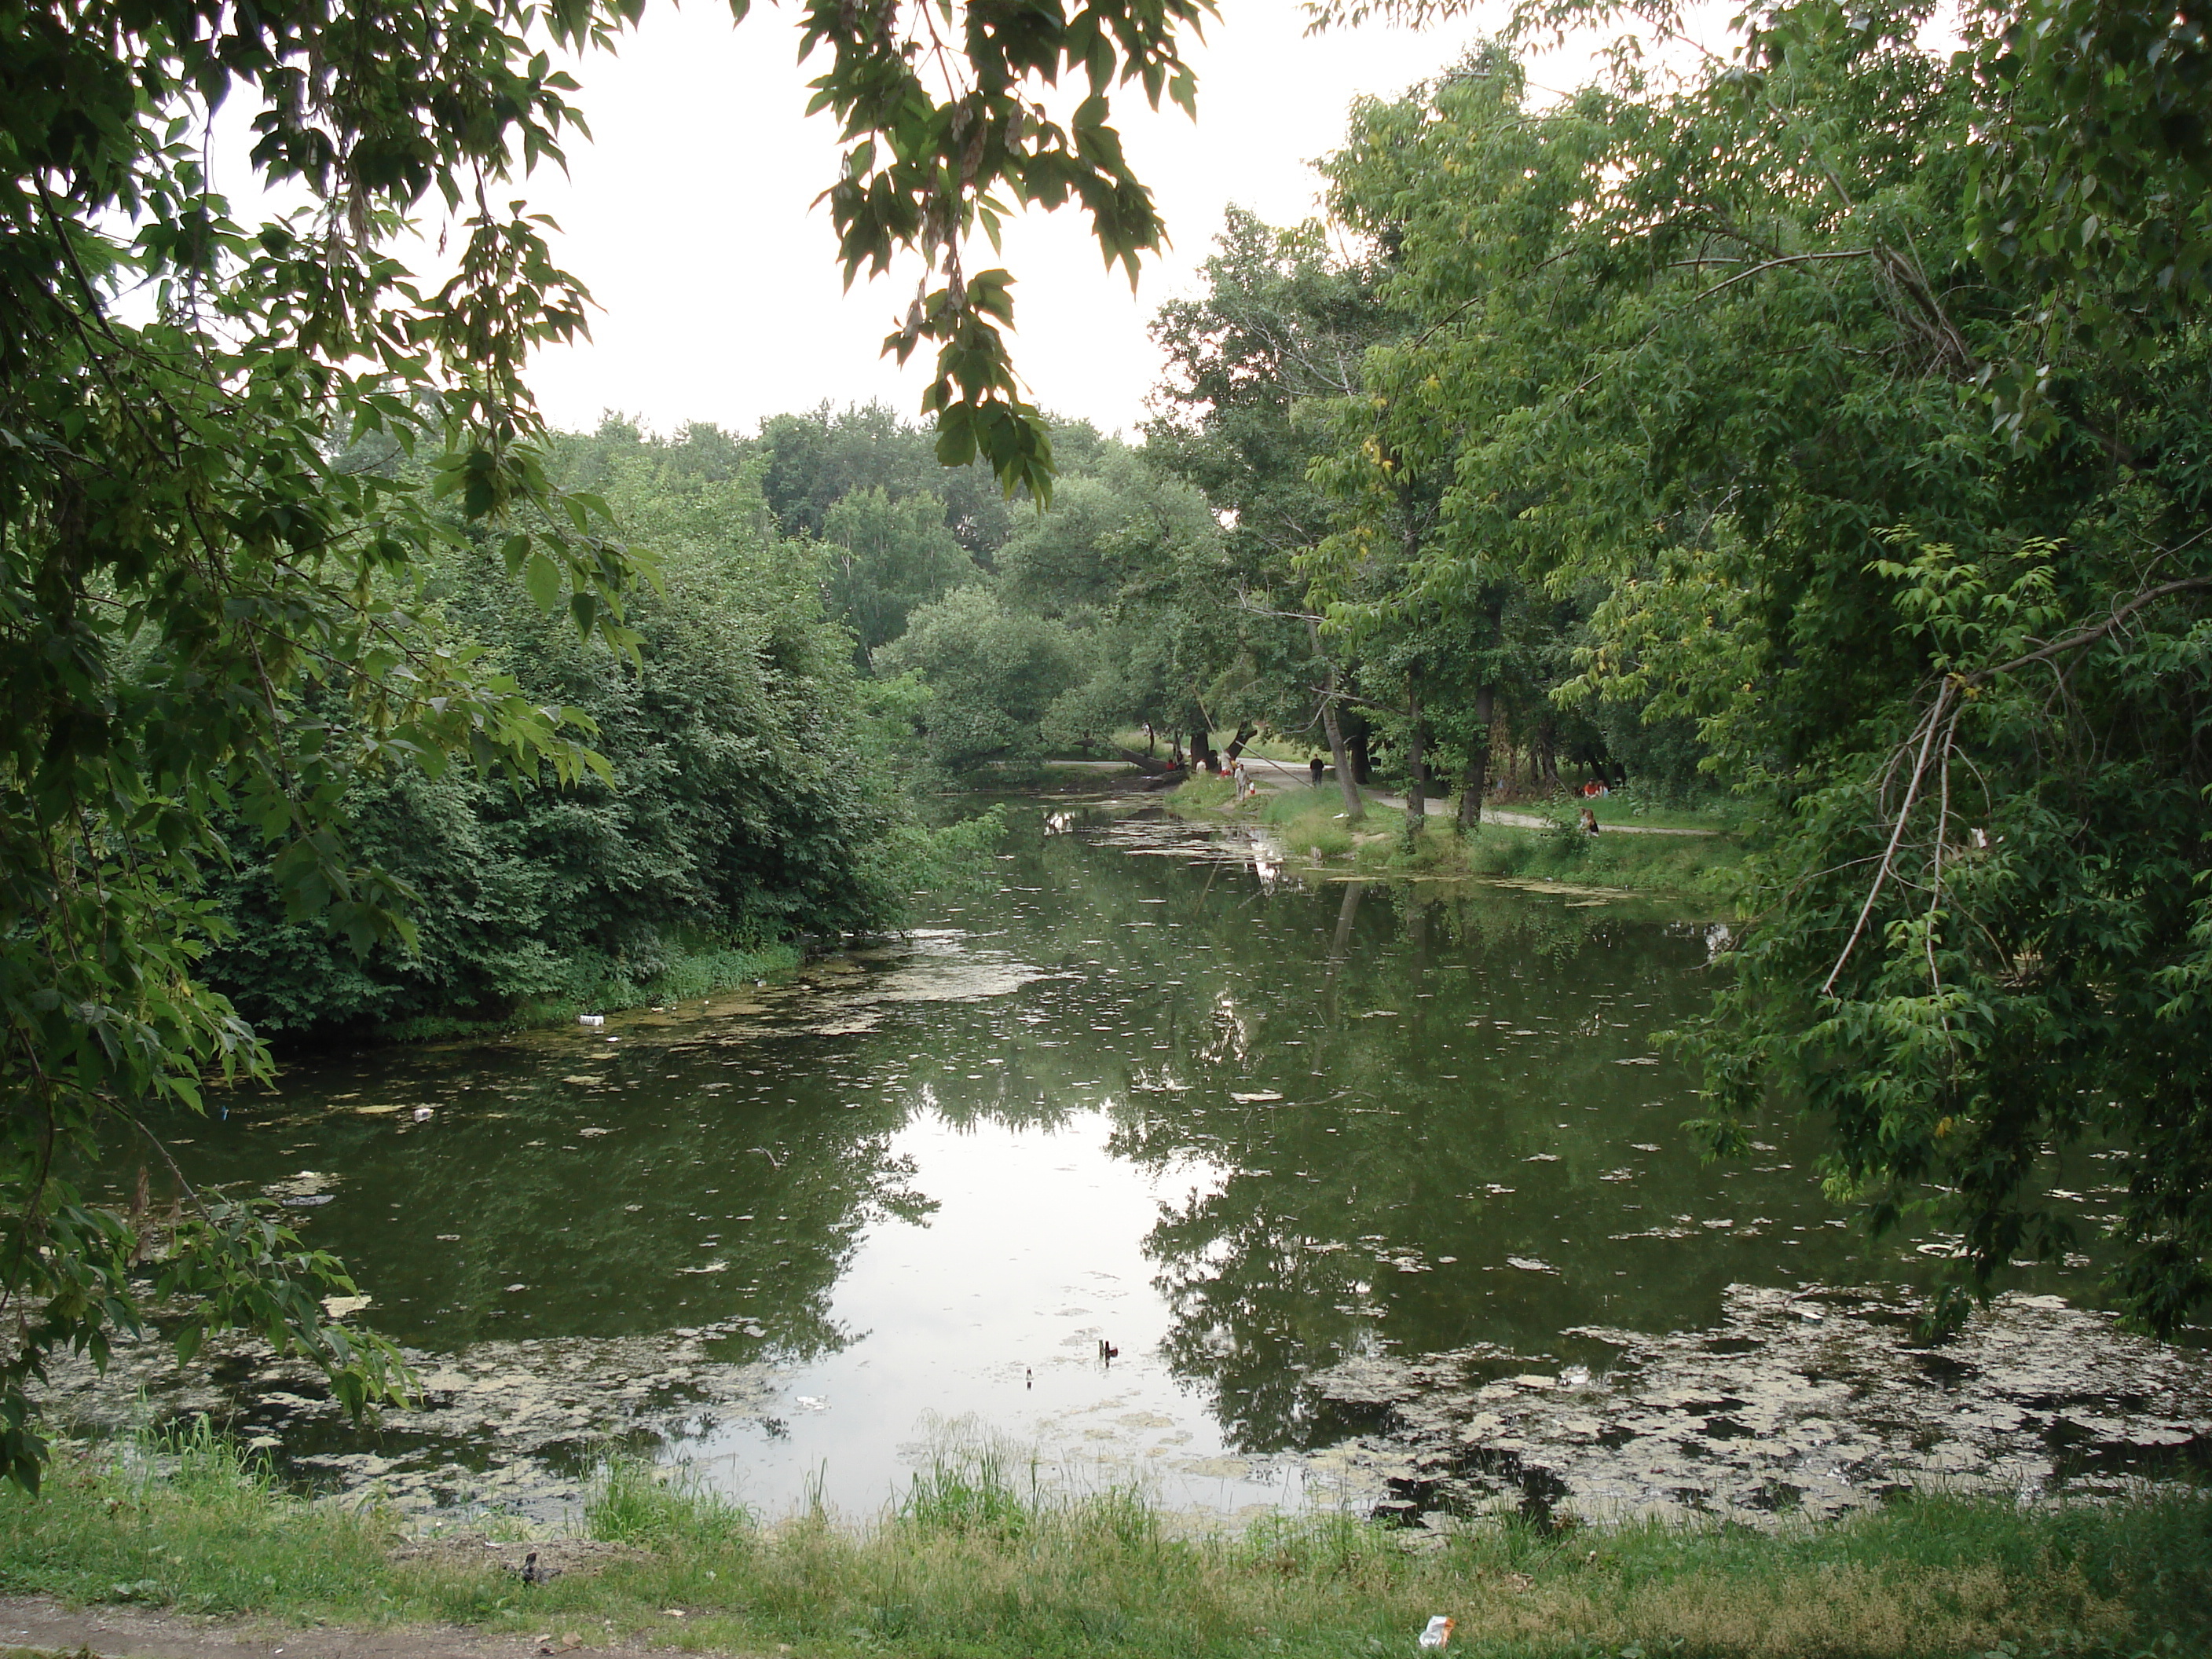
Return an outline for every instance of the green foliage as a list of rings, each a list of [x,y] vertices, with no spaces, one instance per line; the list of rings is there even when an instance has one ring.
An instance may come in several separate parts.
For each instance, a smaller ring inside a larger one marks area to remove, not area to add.
[[[170,1436],[151,1437],[88,1459],[82,1452],[64,1453],[43,1502],[11,1497],[0,1512],[0,1579],[15,1594],[30,1589],[73,1602],[133,1602],[204,1614],[264,1612],[283,1616],[348,1597],[383,1568],[392,1530],[378,1514],[332,1505],[310,1505],[286,1495],[264,1462],[246,1454],[200,1417]]]
[[[1110,119],[1112,92],[1133,83],[1155,108],[1164,95],[1187,112],[1194,111],[1195,77],[1180,54],[1179,33],[1195,30],[1214,9],[1206,0],[1173,0],[969,14],[962,33],[949,38],[952,16],[925,3],[859,9],[844,0],[811,0],[803,15],[801,53],[827,47],[831,64],[814,82],[810,112],[831,108],[842,118],[846,146],[841,178],[825,192],[848,283],[863,265],[881,273],[902,249],[920,253],[925,270],[915,301],[884,347],[902,362],[926,342],[936,344],[935,375],[923,407],[938,416],[937,458],[949,467],[987,459],[1007,489],[1047,498],[1053,471],[1048,422],[1022,399],[1001,332],[1012,323],[1012,276],[1004,270],[966,270],[963,244],[980,229],[995,248],[1010,208],[1080,203],[1107,262],[1126,265],[1133,283],[1142,254],[1159,248],[1164,230],[1148,191],[1130,169]],[[1039,95],[1079,71],[1089,89],[1063,125],[1049,115]]]
[[[532,696],[582,711],[611,774],[568,784],[408,774],[359,786],[346,801],[360,848],[419,896],[416,933],[358,954],[315,925],[285,919],[269,867],[240,871],[221,888],[231,932],[207,972],[260,1030],[271,1032],[422,1029],[424,1021],[506,1018],[529,1005],[617,1006],[757,972],[751,952],[797,934],[866,932],[893,927],[942,860],[933,836],[911,820],[897,784],[858,719],[850,637],[827,620],[807,550],[774,538],[748,462],[721,480],[674,466],[656,447],[604,431],[591,440],[559,440],[556,462],[592,469],[620,521],[657,547],[657,582],[630,605],[635,661],[585,649],[518,597],[493,562],[467,551],[447,557],[432,589],[448,626],[517,673]]]
[[[1170,360],[1161,416],[1148,428],[1147,459],[1198,485],[1226,523],[1216,568],[1186,584],[1186,605],[1212,613],[1218,673],[1208,698],[1215,715],[1303,734],[1336,726],[1355,772],[1384,745],[1405,765],[1448,766],[1452,786],[1483,783],[1513,763],[1548,787],[1566,762],[1619,781],[1624,761],[1635,775],[1679,786],[1703,752],[1685,730],[1654,740],[1632,708],[1569,708],[1551,695],[1575,675],[1574,649],[1584,641],[1589,596],[1534,591],[1509,567],[1451,539],[1454,523],[1443,510],[1455,426],[1428,422],[1434,403],[1399,410],[1376,376],[1421,318],[1395,301],[1395,234],[1362,220],[1358,198],[1343,195],[1339,211],[1375,242],[1347,259],[1333,251],[1344,242],[1316,223],[1279,233],[1237,214],[1206,266],[1206,296],[1164,307],[1153,328]],[[1472,84],[1518,88],[1517,69],[1498,53],[1464,77]],[[1413,131],[1401,120],[1370,146],[1386,162]],[[1362,118],[1379,133],[1390,116],[1372,109]]]
[[[992,1498],[980,1525],[972,1488],[950,1510],[860,1528],[815,1513],[770,1528],[663,1472],[617,1463],[594,1482],[589,1510],[594,1535],[631,1547],[599,1568],[526,1590],[477,1544],[392,1559],[389,1522],[377,1513],[286,1496],[216,1441],[198,1441],[125,1466],[66,1463],[43,1504],[0,1498],[0,1579],[12,1593],[384,1628],[441,1622],[535,1637],[550,1632],[669,1639],[717,1649],[993,1656],[1158,1654],[1200,1659],[1381,1654],[1404,1649],[1433,1612],[1457,1617],[1454,1644],[1486,1659],[1566,1659],[1682,1651],[1729,1659],[1914,1659],[2008,1651],[2112,1659],[2199,1648],[2208,1632],[2200,1589],[2212,1539],[2207,1504],[2192,1494],[2047,1511],[1956,1500],[1912,1500],[1845,1522],[1776,1532],[1654,1524],[1548,1531],[1511,1520],[1470,1529],[1440,1549],[1407,1550],[1400,1533],[1338,1514],[1276,1515],[1247,1528],[1180,1535],[1127,1489]]]
[[[967,586],[914,612],[907,633],[878,655],[890,672],[915,672],[930,689],[923,720],[927,755],[935,764],[951,773],[969,769],[990,761],[1032,761],[1042,753],[1042,724],[1056,699],[1084,677],[1085,641],[1063,624],[1006,606],[986,586]]]
[[[236,865],[264,910],[335,929],[356,951],[427,961],[454,985],[527,983],[543,965],[523,921],[542,899],[503,859],[489,793],[593,785],[572,821],[536,823],[570,854],[676,805],[620,876],[648,885],[649,926],[729,899],[746,929],[872,915],[890,866],[835,849],[875,812],[803,716],[816,612],[754,629],[718,679],[702,629],[635,588],[651,564],[623,544],[597,489],[557,488],[521,373],[532,350],[580,335],[588,299],[552,258],[545,222],[506,191],[580,124],[552,52],[605,47],[641,14],[640,0],[541,7],[526,0],[459,0],[370,12],[318,0],[222,12],[183,0],[17,0],[0,16],[0,683],[12,718],[0,757],[0,1079],[11,1107],[0,1148],[0,1297],[27,1311],[0,1355],[0,1477],[34,1483],[45,1456],[24,1386],[57,1343],[104,1350],[108,1330],[136,1326],[144,1291],[136,1219],[87,1207],[62,1171],[95,1162],[103,1138],[199,1109],[203,1082],[261,1074],[267,1060],[252,1030],[202,972],[232,924],[204,882]],[[1000,331],[1012,317],[1006,272],[963,273],[962,242],[1018,204],[1082,201],[1109,258],[1134,265],[1160,228],[1109,119],[1117,88],[1190,106],[1194,86],[1176,42],[1206,12],[1198,0],[985,16],[918,62],[913,36],[938,37],[939,11],[814,2],[801,17],[801,49],[823,56],[814,100],[842,125],[846,165],[828,193],[848,269],[920,253],[926,291],[888,349],[941,347],[929,397],[943,459],[984,458],[1007,490],[1045,495],[1052,471],[1043,421],[1020,398]],[[392,1349],[323,1320],[321,1294],[347,1288],[335,1265],[258,1218],[217,1210],[170,1234],[169,1287],[209,1291],[207,1318],[242,1321],[324,1361],[355,1405],[401,1386]],[[207,127],[226,103],[252,131],[252,182],[300,205],[242,224],[206,174]],[[419,952],[409,888],[361,856],[363,840],[411,854],[415,833],[434,837],[418,875],[450,883],[459,914]],[[617,745],[710,775],[697,797],[614,777],[568,690],[592,695]],[[639,664],[633,602],[651,623],[656,665],[693,706],[674,709],[576,646],[587,639]],[[726,617],[744,608],[728,573],[702,555],[676,586]],[[1031,100],[1079,68],[1091,90],[1063,126]],[[447,275],[425,279],[394,256],[416,230],[434,232]],[[488,622],[492,576],[519,584],[539,618]],[[726,455],[690,434],[686,477],[727,483]],[[700,859],[670,866],[684,832],[706,832]],[[778,752],[763,770],[744,744],[773,732]],[[605,903],[579,920],[601,934],[621,925]]]
[[[1007,1449],[989,1444],[965,1449],[937,1449],[927,1464],[917,1471],[896,1506],[899,1522],[921,1531],[962,1534],[978,1533],[1011,1542],[1035,1530],[1042,1495],[1037,1466],[1031,1459],[1026,1492],[1018,1488],[1009,1478]]]
[[[945,525],[945,504],[933,495],[921,494],[895,501],[876,486],[841,497],[824,515],[823,537],[828,574],[825,596],[833,612],[848,623],[862,650],[871,652],[902,634],[911,611],[978,578],[981,572]]]
[[[661,1550],[740,1547],[754,1536],[757,1522],[748,1512],[705,1489],[683,1471],[665,1469],[633,1459],[611,1458],[600,1467],[584,1509],[590,1537]]]
[[[890,752],[919,746],[940,773],[994,761],[1022,763],[1048,750],[1095,750],[1121,731],[1143,726],[1177,732],[1206,730],[1220,712],[1243,720],[1255,702],[1250,672],[1238,659],[1237,599],[1223,560],[1221,529],[1204,496],[1133,449],[1077,422],[1054,428],[1061,479],[1050,506],[1017,514],[973,490],[973,471],[945,472],[927,457],[921,433],[874,409],[775,418],[743,452],[759,459],[764,489],[781,524],[816,538],[822,549],[823,590],[831,614],[854,630],[877,683],[860,694]],[[910,676],[921,702],[882,684]]]
[[[1987,1291],[2013,1259],[2067,1248],[2043,1194],[2070,1148],[2098,1152],[2124,1170],[2113,1291],[2139,1318],[2169,1331],[2212,1294],[2212,1134],[2205,732],[2212,705],[2203,407],[2209,335],[2197,271],[2203,95],[2201,40],[2189,20],[2033,4],[1988,14],[1956,59],[1921,50],[1918,9],[1855,11],[1812,0],[1753,21],[1740,52],[1672,88],[1594,90],[1534,110],[1510,61],[1493,50],[1398,103],[1365,108],[1331,169],[1337,213],[1389,253],[1381,293],[1407,329],[1366,355],[1364,394],[1330,410],[1335,448],[1319,470],[1352,511],[1317,568],[1355,605],[1375,572],[1403,567],[1361,619],[1389,631],[1409,597],[1449,607],[1499,571],[1587,617],[1574,678],[1554,697],[1695,726],[1707,768],[1748,796],[1768,838],[1715,1023],[1685,1038],[1707,1069],[1711,1146],[1738,1147],[1759,1112],[1807,1103],[1837,1132],[1827,1179],[1880,1229],[1922,1207],[1959,1240],[1959,1291]],[[1403,555],[1382,534],[1415,484],[1436,492],[1437,526]]]
[[[1087,640],[1086,673],[1056,699],[1043,724],[1044,739],[1054,747],[1095,747],[1116,730],[1144,725],[1167,730],[1205,728],[1223,692],[1219,531],[1202,496],[1115,441],[1096,440],[1090,454],[1073,463],[1050,511],[1022,526],[999,552],[1000,591],[1008,603],[1069,626]]]
[[[404,889],[356,858],[341,803],[356,778],[464,757],[482,771],[580,779],[593,768],[582,722],[443,638],[422,604],[427,550],[453,543],[453,515],[480,526],[495,560],[569,629],[629,648],[622,613],[636,562],[610,536],[602,503],[550,488],[518,374],[528,351],[578,331],[583,297],[553,263],[537,221],[460,187],[550,155],[573,113],[525,15],[467,3],[369,21],[316,7],[209,20],[190,6],[122,9],[94,0],[0,12],[0,670],[11,715],[0,777],[0,1077],[12,1106],[0,1146],[0,1292],[33,1312],[0,1358],[0,1475],[34,1483],[45,1455],[22,1387],[57,1343],[92,1346],[139,1322],[135,1220],[86,1207],[60,1170],[89,1160],[104,1135],[198,1109],[203,1079],[253,1074],[264,1064],[250,1028],[198,975],[222,920],[198,879],[234,851],[263,857],[288,915],[319,915],[356,945],[407,935]],[[206,1320],[247,1323],[325,1362],[354,1403],[398,1387],[395,1352],[325,1321],[319,1298],[343,1285],[335,1264],[260,1217],[213,1207],[171,1236],[161,1283],[210,1294]],[[209,187],[195,130],[228,93],[258,105],[258,173],[305,186],[310,204],[249,230]],[[432,290],[382,251],[416,201],[434,188],[456,217],[453,276]],[[334,437],[422,455],[410,480],[335,457]],[[548,21],[552,39],[580,46],[605,34],[605,17],[572,10]]]
[[[988,565],[992,554],[1011,532],[1021,507],[1011,502],[986,465],[949,470],[936,459],[932,435],[879,404],[836,411],[826,404],[807,414],[784,414],[763,421],[753,448],[763,459],[762,490],[787,536],[820,538],[830,509],[845,496],[875,488],[896,502],[923,493],[941,498],[945,526],[969,554]]]
[[[1146,456],[1158,467],[1195,485],[1227,524],[1216,571],[1186,599],[1211,609],[1217,676],[1209,707],[1216,720],[1253,720],[1284,732],[1312,732],[1325,706],[1357,725],[1364,717],[1343,697],[1356,679],[1341,644],[1325,649],[1313,628],[1308,583],[1296,561],[1328,533],[1329,504],[1308,477],[1320,446],[1298,414],[1303,401],[1352,396],[1359,386],[1361,355],[1386,322],[1375,302],[1369,270],[1332,261],[1320,226],[1279,233],[1234,210],[1213,256],[1200,268],[1208,285],[1204,299],[1170,302],[1157,317],[1152,332],[1167,356],[1169,374],[1158,395],[1162,412],[1147,428]]]
[[[2033,324],[1984,374],[2003,425],[2020,436],[2048,442],[2063,429],[2051,402],[2067,399],[2058,362],[2079,350],[2148,357],[2166,329],[2201,315],[2212,253],[2212,50],[2201,15],[2105,0],[2045,0],[2009,10],[1994,9],[1972,20],[1970,40],[1979,100],[2011,118],[1990,133],[1972,158],[1969,252],[2033,303]]]

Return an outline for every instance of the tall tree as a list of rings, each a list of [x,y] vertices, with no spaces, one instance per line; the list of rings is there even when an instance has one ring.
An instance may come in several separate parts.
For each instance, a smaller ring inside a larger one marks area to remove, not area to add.
[[[1198,485],[1224,520],[1224,563],[1210,601],[1222,608],[1222,678],[1231,718],[1258,720],[1291,735],[1325,732],[1350,817],[1364,811],[1346,727],[1364,730],[1346,641],[1324,644],[1301,564],[1328,534],[1333,517],[1326,494],[1308,479],[1322,444],[1297,417],[1302,402],[1353,396],[1360,384],[1360,356],[1386,322],[1374,301],[1368,271],[1332,260],[1318,225],[1281,233],[1232,208],[1215,254],[1204,264],[1205,295],[1164,306],[1152,330],[1168,359],[1158,417],[1147,426],[1147,453],[1156,465]]]
[[[1370,111],[1334,173],[1346,206],[1397,249],[1391,297],[1424,324],[1395,353],[1370,354],[1379,452],[1438,451],[1452,473],[1439,548],[1475,544],[1558,594],[1597,590],[1581,688],[1697,720],[1715,765],[1761,806],[1770,841],[1712,1021],[1685,1039],[1707,1068],[1710,1144],[1741,1146],[1758,1113],[1802,1102],[1834,1127],[1826,1177],[1881,1229],[1919,1211],[1957,1240],[1955,1297],[1990,1291],[2014,1256],[2068,1249],[2072,1231],[2050,1193],[2069,1160],[2094,1149],[2128,1172],[2110,1227],[2114,1291],[2154,1328],[2172,1329],[2212,1293],[2212,1019],[2211,756],[2212,536],[2203,481],[2208,330],[2201,248],[2206,58],[2196,25],[2182,14],[2028,3],[1978,13],[1958,58],[1920,48],[1921,10],[1806,2],[1761,15],[1737,53],[1676,88],[1594,92],[1536,111],[1479,62],[1401,104]],[[2076,204],[2092,178],[2112,188],[2112,220]],[[2111,259],[2073,249],[2111,231]]]
[[[840,497],[823,516],[822,541],[825,567],[825,594],[833,613],[850,627],[863,654],[899,636],[913,609],[981,577],[979,568],[945,525],[945,505],[936,495],[922,493],[894,499],[877,486]]]

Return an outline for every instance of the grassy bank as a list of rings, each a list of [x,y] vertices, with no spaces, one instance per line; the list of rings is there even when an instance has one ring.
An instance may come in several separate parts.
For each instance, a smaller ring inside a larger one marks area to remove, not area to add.
[[[1939,1656],[2134,1656],[2204,1651],[2212,1639],[2212,1501],[2184,1492],[2121,1506],[2045,1511],[1951,1500],[1917,1501],[1847,1523],[1773,1533],[1661,1526],[1549,1531],[1497,1524],[1430,1548],[1409,1548],[1406,1534],[1341,1517],[1273,1521],[1234,1534],[1175,1536],[1140,1498],[1124,1491],[1060,1498],[1025,1490],[1023,1473],[973,1461],[919,1478],[899,1509],[862,1528],[816,1515],[765,1528],[731,1506],[619,1465],[600,1480],[587,1515],[593,1534],[629,1548],[526,1588],[476,1546],[392,1556],[398,1532],[379,1510],[291,1498],[219,1441],[202,1435],[170,1458],[65,1462],[41,1498],[0,1498],[0,1589],[85,1603],[128,1601],[204,1613],[373,1626],[430,1620],[594,1642],[640,1636],[690,1648],[943,1659],[1294,1659],[1416,1654],[1413,1635],[1436,1613],[1458,1620],[1452,1650],[1486,1659],[1645,1656],[1936,1659]]]
[[[374,1027],[374,1041],[396,1042],[423,1042],[571,1023],[580,1012],[611,1012],[705,999],[722,991],[787,975],[799,967],[803,954],[795,944],[777,944],[747,949],[715,945],[670,951],[651,973],[639,973],[634,965],[593,952],[565,963],[560,985],[543,996],[521,1003],[507,1016],[493,1019],[431,1014]]]
[[[1319,867],[1385,876],[1489,877],[1586,884],[1692,898],[1718,906],[1729,899],[1741,848],[1729,835],[1584,835],[1573,828],[1574,809],[1565,809],[1558,829],[1530,829],[1486,822],[1468,834],[1455,830],[1448,802],[1431,811],[1419,837],[1407,839],[1403,812],[1370,803],[1365,819],[1355,825],[1344,819],[1342,796],[1333,787],[1264,793],[1238,806],[1231,782],[1200,776],[1164,797],[1172,810],[1190,816],[1261,822],[1272,826],[1292,857]],[[1674,814],[1681,827],[1700,827],[1686,814]]]

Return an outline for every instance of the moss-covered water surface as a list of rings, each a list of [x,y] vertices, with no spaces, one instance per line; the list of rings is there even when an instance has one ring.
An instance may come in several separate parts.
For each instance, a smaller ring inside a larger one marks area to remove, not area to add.
[[[798,981],[566,1031],[294,1066],[276,1097],[235,1099],[172,1150],[192,1180],[276,1196],[310,1239],[351,1263],[374,1323],[414,1351],[427,1387],[422,1408],[363,1429],[343,1424],[303,1371],[222,1348],[180,1384],[144,1356],[126,1365],[158,1412],[210,1408],[307,1479],[381,1485],[411,1504],[544,1503],[611,1440],[690,1459],[710,1483],[772,1513],[818,1494],[847,1511],[872,1511],[946,1438],[997,1437],[1080,1485],[1139,1477],[1169,1507],[1222,1510],[1393,1498],[1375,1437],[1425,1422],[1401,1387],[1346,1387],[1346,1365],[1457,1355],[1447,1389],[1540,1372],[1554,1389],[1602,1388],[1632,1346],[1623,1335],[1721,1327],[1735,1286],[1915,1283],[1942,1241],[1905,1238],[1871,1249],[1819,1191],[1811,1130],[1778,1123],[1741,1164],[1703,1164],[1680,1127],[1694,1103],[1651,1034],[1699,1006],[1717,925],[1598,890],[1288,880],[1264,839],[1235,840],[1129,807],[1024,806],[988,878],[909,939],[814,963]],[[2087,1261],[2021,1272],[2027,1292],[2086,1296],[2093,1276]],[[71,1410],[112,1418],[128,1389],[81,1376],[63,1381]],[[2098,1212],[2094,1173],[2080,1177],[2084,1216]]]

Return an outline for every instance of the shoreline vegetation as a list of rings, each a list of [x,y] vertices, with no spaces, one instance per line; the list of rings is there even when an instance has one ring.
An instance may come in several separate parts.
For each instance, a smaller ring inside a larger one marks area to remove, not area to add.
[[[572,965],[573,985],[556,994],[524,1003],[499,1018],[472,1018],[459,1015],[424,1015],[368,1028],[362,1042],[365,1048],[483,1036],[568,1024],[583,1013],[618,1013],[708,997],[762,981],[778,981],[801,968],[807,956],[800,942],[786,941],[749,948],[711,946],[695,951],[672,950],[654,972],[635,979],[615,962],[586,962]]]
[[[125,1604],[266,1626],[462,1627],[563,1647],[648,1643],[695,1650],[950,1659],[1228,1659],[1414,1654],[1414,1636],[1435,1613],[1457,1621],[1449,1652],[1475,1659],[1798,1658],[2138,1659],[2205,1650],[2212,1621],[2200,1589],[2212,1572],[2212,1503],[2202,1491],[2167,1488],[2124,1504],[2027,1508],[1962,1497],[1918,1497],[1849,1521],[1760,1530],[1734,1525],[1488,1523],[1440,1536],[1334,1515],[1269,1517],[1243,1527],[1189,1533],[1129,1487],[1058,1492],[1017,1460],[990,1451],[950,1454],[918,1474],[901,1499],[864,1525],[815,1509],[770,1525],[675,1475],[631,1461],[606,1463],[590,1481],[580,1539],[535,1540],[557,1578],[526,1585],[515,1570],[533,1540],[464,1529],[409,1538],[386,1509],[296,1497],[204,1421],[177,1437],[64,1452],[39,1499],[0,1494],[0,1590],[79,1606]]]
[[[1336,786],[1267,790],[1240,805],[1228,780],[1201,775],[1157,798],[1171,811],[1188,818],[1266,826],[1293,860],[1313,872],[1384,879],[1501,879],[1607,889],[1695,902],[1733,915],[1742,848],[1724,814],[1674,810],[1631,815],[1618,799],[1594,803],[1609,829],[1626,823],[1683,830],[1681,835],[1582,835],[1572,827],[1581,803],[1514,803],[1504,809],[1518,815],[1557,817],[1554,827],[1540,829],[1486,819],[1470,835],[1457,830],[1453,799],[1434,800],[1419,840],[1407,838],[1404,811],[1370,799],[1364,823],[1348,825]],[[761,981],[780,982],[801,969],[811,951],[803,939],[753,945],[663,945],[658,967],[640,975],[619,960],[588,951],[565,966],[566,984],[493,1017],[438,1012],[362,1027],[360,1045],[375,1047],[483,1037],[562,1025],[585,1012],[618,1013],[710,997]],[[993,816],[950,837],[963,847],[999,830],[1001,820]],[[1030,771],[1029,782],[1048,787],[1066,778],[1049,759]],[[957,887],[958,880],[942,867],[932,872],[939,883]]]
[[[1723,817],[1677,811],[1655,815],[1654,827],[1709,832],[1672,835],[1620,834],[1617,825],[1638,821],[1620,814],[1618,800],[1590,803],[1617,832],[1590,836],[1574,827],[1580,799],[1565,805],[1539,804],[1507,810],[1557,820],[1550,828],[1484,822],[1469,834],[1457,830],[1453,800],[1434,801],[1418,839],[1407,836],[1405,812],[1370,800],[1363,823],[1346,823],[1340,794],[1333,782],[1319,789],[1299,786],[1262,793],[1239,805],[1231,781],[1200,775],[1159,797],[1169,810],[1187,817],[1265,826],[1292,860],[1312,870],[1389,878],[1504,878],[1619,889],[1723,908],[1733,917],[1743,848]]]

